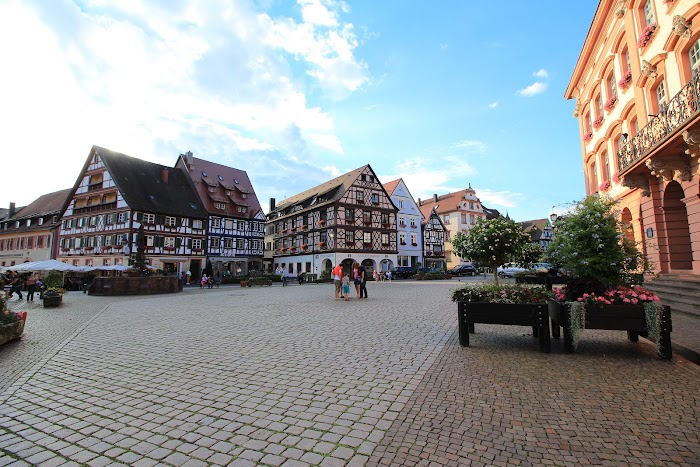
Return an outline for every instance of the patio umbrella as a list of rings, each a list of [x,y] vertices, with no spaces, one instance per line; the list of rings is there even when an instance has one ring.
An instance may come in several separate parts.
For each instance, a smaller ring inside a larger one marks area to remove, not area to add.
[[[36,262],[26,262],[7,267],[6,269],[11,271],[20,272],[27,272],[28,270],[27,268],[32,266],[33,265],[39,263],[35,261]]]
[[[25,266],[21,269],[19,269],[20,271],[31,272],[57,271],[62,272],[80,272],[80,268],[57,260],[50,259],[50,260],[41,261],[33,263],[24,263]]]

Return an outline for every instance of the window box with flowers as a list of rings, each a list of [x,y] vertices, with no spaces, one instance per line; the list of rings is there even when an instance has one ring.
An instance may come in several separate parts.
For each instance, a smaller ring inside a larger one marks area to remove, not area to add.
[[[605,181],[599,185],[599,190],[600,192],[604,192],[610,189],[611,185],[611,181],[607,180]]]
[[[305,250],[308,248],[308,245],[306,244],[302,244],[301,247],[304,251]]]
[[[293,227],[289,229],[290,234],[291,233],[295,232],[296,229]]]
[[[419,244],[415,243],[411,243],[412,246],[416,246]]]
[[[434,250],[433,255],[437,257],[441,257],[444,256],[444,251],[435,251]]]
[[[650,24],[643,29],[639,37],[637,44],[639,48],[644,48],[651,40],[657,28],[657,24]]]
[[[631,70],[627,70],[623,76],[618,83],[619,87],[624,90],[625,89],[629,86],[632,80],[632,75]]]
[[[302,225],[301,228],[301,230],[307,230],[308,228],[308,226],[306,225]]]
[[[286,229],[282,229],[280,232],[280,234],[286,234],[287,232],[287,230]]]
[[[400,245],[406,245],[406,243],[407,242],[404,241],[400,242]]]
[[[326,224],[326,221],[324,220],[319,220],[318,223],[319,226],[322,226]]]
[[[324,248],[326,245],[326,243],[324,242],[318,242],[318,246],[321,248]]]
[[[592,132],[588,131],[590,132],[585,133],[583,137],[583,141],[587,143],[588,142],[592,139]]]
[[[600,115],[593,121],[593,125],[596,129],[601,127],[603,123],[604,119],[602,115]]]
[[[433,255],[433,252],[431,251],[427,251],[426,253],[426,257],[427,256],[429,257]]]
[[[617,184],[620,184],[620,177],[618,172],[615,172],[612,177],[612,181]]]
[[[617,103],[617,96],[613,96],[608,99],[604,105],[604,109],[609,112],[614,108],[616,103]]]
[[[284,248],[280,248],[280,252],[286,252],[287,248],[286,248],[282,247]]]
[[[404,223],[400,223],[399,226],[402,227],[406,227],[406,224]]]

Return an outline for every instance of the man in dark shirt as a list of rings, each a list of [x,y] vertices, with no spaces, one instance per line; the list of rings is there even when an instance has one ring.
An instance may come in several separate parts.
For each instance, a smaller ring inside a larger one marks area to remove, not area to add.
[[[367,279],[367,274],[366,269],[362,266],[360,265],[358,269],[358,275],[360,279],[360,299],[363,298],[368,298],[367,293],[366,285]]]

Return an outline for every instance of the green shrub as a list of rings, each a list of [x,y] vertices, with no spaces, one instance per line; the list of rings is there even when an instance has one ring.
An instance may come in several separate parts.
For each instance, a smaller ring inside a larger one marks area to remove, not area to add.
[[[61,273],[57,271],[52,271],[47,274],[45,278],[44,283],[47,288],[63,288],[63,277]]]

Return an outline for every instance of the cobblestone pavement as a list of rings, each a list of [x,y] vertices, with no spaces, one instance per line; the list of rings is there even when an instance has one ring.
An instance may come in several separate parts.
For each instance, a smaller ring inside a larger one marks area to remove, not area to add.
[[[537,463],[699,464],[700,368],[679,357],[667,362],[656,358],[650,342],[629,343],[621,332],[585,331],[577,354],[565,355],[555,340],[553,354],[540,354],[526,328],[478,325],[470,349],[456,345],[456,306],[448,300],[456,282],[370,284],[370,300],[334,301],[330,285],[189,290],[177,295],[112,299],[76,295],[58,311],[73,323],[55,321],[62,337],[30,345],[41,320],[60,317],[43,310],[31,309],[25,338],[0,357],[21,369],[13,373],[3,365],[0,374],[14,378],[0,396],[0,465],[314,465],[439,465]]]

